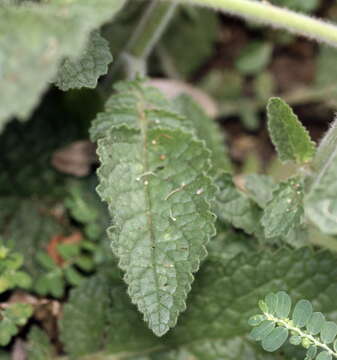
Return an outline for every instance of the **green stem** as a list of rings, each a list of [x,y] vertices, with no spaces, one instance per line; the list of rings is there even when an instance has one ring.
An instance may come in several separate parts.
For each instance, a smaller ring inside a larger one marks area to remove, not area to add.
[[[333,46],[337,47],[337,28],[335,25],[319,20],[319,19],[300,14],[290,10],[272,5],[266,2],[262,2],[249,0],[180,0],[181,2],[216,8],[224,12],[255,21],[278,28],[285,29],[299,35],[302,35],[314,39],[318,41],[327,43]]]
[[[164,32],[172,16],[177,5],[177,2],[164,2],[156,0],[153,0],[149,5],[139,23],[136,27],[130,40],[121,56],[127,66],[127,71],[130,78],[137,74],[145,75],[146,71],[146,62],[148,57],[156,44]]]

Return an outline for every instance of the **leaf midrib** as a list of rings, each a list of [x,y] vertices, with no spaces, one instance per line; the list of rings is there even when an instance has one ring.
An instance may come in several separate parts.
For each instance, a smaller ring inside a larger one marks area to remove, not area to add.
[[[145,100],[140,93],[135,95],[139,98],[139,102],[137,108],[138,115],[140,128],[141,132],[141,138],[143,155],[142,157],[143,173],[146,173],[150,171],[148,157],[147,143],[147,139],[148,119],[147,119],[144,107],[142,106],[145,102]],[[157,268],[155,258],[154,250],[156,246],[155,235],[153,229],[153,221],[151,213],[152,204],[150,195],[149,191],[149,187],[144,181],[143,185],[146,203],[147,208],[146,211],[147,225],[149,229],[150,236],[151,242],[151,258],[152,266],[155,282],[156,290],[160,289],[159,288],[159,283],[157,273]],[[159,293],[156,291],[156,296],[158,307],[160,303]],[[156,310],[158,311],[159,326],[161,323],[161,318],[160,311]]]

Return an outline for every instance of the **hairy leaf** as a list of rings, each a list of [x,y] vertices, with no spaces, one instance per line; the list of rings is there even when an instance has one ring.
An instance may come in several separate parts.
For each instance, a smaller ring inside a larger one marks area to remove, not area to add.
[[[26,2],[21,5],[5,5],[0,8],[0,55],[0,91],[2,95],[0,101],[0,130],[4,126],[10,117],[15,116],[25,120],[37,103],[39,98],[48,86],[49,82],[55,77],[59,65],[64,57],[72,58],[80,55],[84,48],[91,31],[97,28],[112,17],[115,12],[120,9],[125,0],[116,0],[112,3],[108,0],[93,1],[89,0],[75,0],[70,2],[66,0],[57,0],[44,5]]]
[[[205,141],[206,145],[212,154],[211,159],[213,167],[213,171],[216,175],[221,172],[232,172],[232,165],[229,158],[227,149],[225,147],[224,139],[220,132],[221,130],[214,120],[209,118],[201,107],[190,97],[186,95],[181,95],[176,98],[175,102],[180,112],[193,122],[193,126],[195,130],[197,137]]]
[[[275,146],[281,161],[293,161],[300,164],[304,164],[310,162],[313,158],[315,154],[315,145],[312,141],[308,132],[300,122],[289,106],[281,98],[271,98],[268,103],[267,107],[268,121],[268,127],[272,142]]]
[[[292,178],[284,182],[280,183],[274,191],[272,199],[265,208],[261,221],[265,232],[265,236],[268,238],[279,236],[286,238],[289,236],[289,232],[300,227],[301,227],[303,214],[304,213],[302,201],[303,197],[303,186],[301,180],[297,178]]]
[[[99,174],[100,180],[99,193],[103,200],[108,202],[114,225],[109,231],[112,241],[113,252],[120,258],[120,267],[126,271],[125,279],[129,286],[129,294],[155,333],[161,335],[174,326],[179,312],[185,309],[185,299],[192,281],[192,273],[198,270],[200,260],[205,256],[206,252],[204,247],[214,232],[214,216],[210,213],[208,202],[214,191],[210,181],[203,173],[208,170],[208,153],[199,141],[193,140],[189,134],[176,130],[161,129],[147,130],[141,134],[136,130],[121,128],[113,131],[110,136],[99,141],[98,153],[102,164]]]
[[[222,174],[217,179],[217,185],[219,186],[219,190],[216,196],[215,211],[220,220],[231,223],[234,227],[239,228],[250,234],[259,234],[261,230],[260,225],[260,219],[262,212],[258,206],[243,193],[236,189],[232,179],[232,176],[228,174]]]
[[[65,59],[59,69],[55,83],[61,90],[66,91],[70,89],[83,88],[81,87],[95,88],[99,77],[107,73],[109,63],[111,63],[112,59],[107,41],[100,35],[98,31],[94,31],[91,35],[86,49],[83,55],[77,60]]]
[[[125,280],[129,286],[128,291],[132,300],[143,314],[151,329],[160,336],[176,323],[179,312],[185,309],[185,300],[193,279],[192,274],[198,270],[199,264],[206,254],[205,246],[214,232],[214,224],[215,218],[210,211],[209,201],[213,198],[215,190],[209,177],[205,175],[210,170],[209,152],[201,141],[195,139],[192,133],[181,131],[183,119],[187,125],[187,120],[171,111],[165,98],[156,90],[136,81],[120,84],[121,93],[113,96],[108,103],[106,113],[99,115],[93,126],[92,135],[95,138],[103,136],[98,142],[98,152],[101,164],[98,174],[100,179],[98,191],[102,199],[108,203],[114,225],[109,230],[113,250],[119,259],[119,265],[126,272]]]
[[[181,128],[186,130],[193,131],[193,121],[178,113],[175,108],[174,104],[170,103],[159,90],[151,86],[147,86],[145,81],[139,80],[122,82],[115,85],[116,94],[112,95],[105,104],[105,111],[98,114],[96,118],[93,122],[90,131],[92,141],[96,141],[108,134],[112,127],[123,125],[137,129],[141,129],[140,115],[144,116],[149,128],[163,127]]]

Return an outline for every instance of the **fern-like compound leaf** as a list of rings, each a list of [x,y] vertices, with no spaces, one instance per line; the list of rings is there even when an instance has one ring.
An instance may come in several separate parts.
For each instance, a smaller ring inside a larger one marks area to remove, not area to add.
[[[55,83],[61,90],[66,91],[70,89],[83,88],[81,87],[95,88],[99,77],[107,73],[108,67],[112,60],[112,57],[109,48],[108,42],[95,30],[91,35],[86,49],[83,55],[78,60],[65,59],[60,66]]]
[[[108,203],[114,225],[108,230],[112,243],[112,249],[119,259],[119,265],[125,272],[125,279],[130,297],[144,315],[145,320],[156,335],[161,336],[176,324],[178,314],[185,309],[185,301],[193,280],[192,274],[198,270],[199,264],[206,254],[205,245],[213,234],[215,217],[210,211],[209,201],[214,197],[215,189],[206,173],[210,170],[210,153],[202,142],[196,139],[194,135],[179,128],[184,118],[178,116],[168,108],[166,101],[155,89],[143,87],[135,82],[125,84],[126,92],[113,97],[108,104],[107,113],[99,116],[94,125],[94,130],[103,137],[98,141],[98,152],[101,166],[98,172],[100,183],[98,191],[102,199]],[[117,111],[109,112],[110,106]]]
[[[279,156],[280,160],[284,162],[289,161],[293,161],[299,164],[304,164],[309,162],[313,159],[316,150],[314,142],[312,141],[308,132],[300,122],[289,106],[281,98],[271,98],[268,103],[267,107],[268,121],[268,128],[272,141],[275,146]]]
[[[321,313],[313,312],[313,307],[310,301],[302,299],[296,303],[291,316],[289,316],[289,310],[287,316],[278,316],[283,315],[281,310],[283,306],[282,301],[278,301],[283,297],[286,298],[287,294],[283,292],[271,293],[266,296],[262,308],[263,314],[254,316],[250,319],[249,324],[254,327],[250,335],[254,340],[262,342],[262,347],[267,351],[273,352],[282,346],[285,342],[291,333],[291,336],[289,340],[292,345],[301,345],[307,349],[306,360],[314,359],[319,360],[337,357],[337,353],[335,348],[337,332],[337,324],[331,321],[326,321],[324,317]],[[261,318],[261,316],[266,320],[259,324],[253,319]],[[322,351],[316,356],[318,348]],[[334,343],[333,348],[327,345]]]

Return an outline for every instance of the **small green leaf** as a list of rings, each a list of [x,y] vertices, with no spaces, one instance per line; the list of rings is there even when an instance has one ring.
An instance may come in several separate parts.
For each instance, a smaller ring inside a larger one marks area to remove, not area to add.
[[[289,106],[280,98],[271,98],[268,103],[267,107],[268,121],[268,127],[271,139],[277,150],[280,160],[284,162],[289,161],[294,161],[299,164],[305,164],[309,162],[313,159],[316,150],[315,145],[311,139],[308,132],[300,122]]]
[[[302,203],[303,195],[303,186],[299,178],[291,178],[286,181],[279,184],[274,191],[272,199],[265,208],[261,221],[264,228],[265,235],[267,238],[271,238],[281,236],[286,241],[292,242],[288,239],[291,232],[302,227],[302,220],[304,212]]]
[[[275,323],[272,321],[266,320],[261,323],[261,324],[251,330],[250,335],[254,340],[259,341],[263,339],[269,335],[273,330],[275,327]]]
[[[309,347],[306,354],[305,360],[310,360],[314,359],[317,353],[317,347],[313,345]]]
[[[278,298],[276,294],[272,293],[270,293],[266,295],[265,300],[266,303],[268,308],[268,313],[275,315],[276,313],[277,306],[278,302]]]
[[[80,285],[84,278],[84,276],[79,273],[74,267],[67,267],[64,272],[66,280],[70,283],[69,284],[76,286]]]
[[[276,315],[278,317],[282,319],[288,318],[291,308],[291,299],[289,295],[283,291],[281,291],[276,294],[277,298]]]
[[[46,252],[38,251],[36,255],[37,262],[46,269],[49,270],[53,270],[58,267],[57,266],[54,262],[53,260]]]
[[[289,342],[293,345],[297,345],[301,344],[302,338],[300,336],[294,335],[290,337]]]
[[[326,344],[332,343],[334,340],[337,334],[337,325],[333,322],[329,321],[325,321],[322,327],[320,336],[323,343],[324,342]]]
[[[268,313],[268,307],[265,301],[261,300],[259,300],[258,305],[262,312],[264,313]]]
[[[266,320],[266,316],[262,315],[256,315],[252,316],[248,321],[248,324],[251,326],[256,326],[261,324],[262,322],[262,321]]]
[[[244,48],[236,61],[235,65],[238,71],[243,74],[247,75],[251,75],[261,71],[267,66],[271,58],[273,48],[271,44],[264,42],[256,41],[251,43],[250,43]]]
[[[320,352],[316,358],[316,360],[331,360],[332,358],[331,354],[329,352],[325,351],[321,352]]]
[[[80,245],[78,244],[58,244],[57,247],[57,249],[60,255],[66,260],[68,260],[79,255],[80,253]]]
[[[278,327],[274,329],[273,329],[271,333],[269,335],[262,339],[262,345],[263,349],[269,352],[271,352],[275,351],[281,347],[284,343],[287,340],[289,331],[286,328],[282,327]]]
[[[314,312],[311,317],[307,325],[307,330],[310,334],[315,335],[316,335],[320,332],[325,321],[325,318],[323,314],[319,312]]]
[[[223,221],[231,223],[235,227],[243,230],[249,234],[258,234],[262,231],[260,223],[260,219],[262,211],[256,203],[255,203],[247,196],[236,188],[231,175],[224,173],[218,177],[216,182],[219,188],[219,190],[216,195],[215,211],[218,217]]]
[[[307,300],[299,300],[295,306],[293,313],[293,317],[292,319],[294,323],[294,326],[301,328],[307,324],[312,314],[312,307],[311,303]]]

